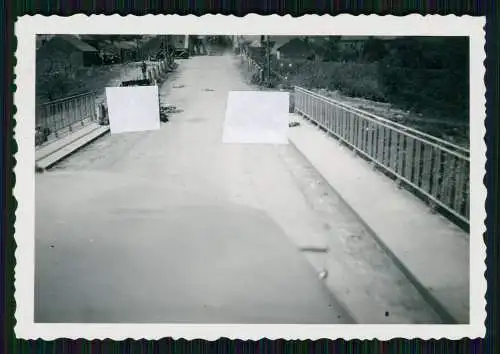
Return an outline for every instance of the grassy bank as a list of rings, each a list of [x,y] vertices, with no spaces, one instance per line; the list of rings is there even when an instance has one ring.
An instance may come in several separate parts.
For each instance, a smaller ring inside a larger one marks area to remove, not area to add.
[[[333,91],[339,91],[348,96],[357,97],[361,97],[377,101],[386,102],[386,98],[384,90],[380,82],[378,68],[377,64],[342,63],[336,62],[317,62],[307,61],[300,63],[288,61],[283,63],[275,64],[273,69],[281,78],[281,83],[291,86],[296,85],[312,89],[325,89]]]
[[[467,98],[461,99],[459,95],[463,95],[463,89],[457,88],[450,82],[454,77],[445,74],[442,70],[411,70],[394,67],[387,67],[382,63],[330,62],[306,61],[299,62],[289,61],[272,61],[272,86],[290,89],[295,85],[310,89],[355,107],[394,121],[465,147],[469,146],[468,102]]]

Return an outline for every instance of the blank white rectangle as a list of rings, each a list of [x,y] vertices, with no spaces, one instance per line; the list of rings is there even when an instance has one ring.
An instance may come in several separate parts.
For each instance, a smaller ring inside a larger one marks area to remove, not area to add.
[[[152,130],[156,130],[160,128],[159,102],[157,86],[137,86],[133,87],[106,87],[106,96],[111,133],[114,134],[129,132],[136,132]]]
[[[243,91],[230,91],[228,96],[223,134],[223,143],[249,143],[272,144],[288,144],[289,98],[289,93],[283,92]]]

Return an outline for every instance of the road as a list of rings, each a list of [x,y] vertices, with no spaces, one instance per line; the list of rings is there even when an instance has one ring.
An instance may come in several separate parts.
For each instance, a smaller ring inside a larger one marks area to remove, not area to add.
[[[177,71],[160,89],[161,100],[180,109],[159,131],[105,136],[62,163],[51,171],[36,177],[36,217],[35,322],[221,323],[425,323],[436,323],[440,320],[340,199],[293,146],[222,144],[222,129],[227,91],[252,89],[242,79],[235,59],[231,56],[204,56],[182,61]],[[300,252],[311,249],[327,248],[329,252]]]

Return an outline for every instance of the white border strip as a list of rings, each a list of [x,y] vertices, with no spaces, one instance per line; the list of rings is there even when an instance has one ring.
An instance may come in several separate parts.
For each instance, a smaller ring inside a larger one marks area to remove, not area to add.
[[[486,159],[486,147],[483,139],[485,134],[485,95],[484,74],[485,18],[465,16],[411,15],[404,17],[369,15],[353,16],[349,15],[331,16],[306,15],[300,18],[273,16],[248,15],[243,18],[219,15],[194,16],[162,15],[147,15],[142,17],[113,15],[109,16],[101,15],[87,16],[82,14],[69,17],[45,16],[38,15],[19,18],[15,25],[15,31],[18,41],[16,75],[17,90],[14,96],[14,102],[17,108],[15,134],[18,146],[15,170],[17,182],[13,192],[19,204],[16,212],[15,239],[17,243],[15,278],[16,317],[17,323],[15,330],[17,338],[30,339],[42,338],[48,340],[59,338],[116,339],[134,338],[157,339],[164,337],[213,340],[223,337],[245,339],[276,338],[297,339],[343,338],[347,339],[378,339],[385,340],[397,337],[430,339],[443,337],[452,339],[484,337],[485,333],[485,296],[487,284],[484,277],[486,249],[482,237],[484,232],[486,189],[483,183]],[[35,35],[40,34],[215,34],[326,35],[443,36],[470,36],[470,126],[471,176],[470,294],[471,323],[467,325],[242,325],[127,324],[38,324],[33,322],[34,308],[34,151],[33,137],[35,124],[35,58],[36,54]]]

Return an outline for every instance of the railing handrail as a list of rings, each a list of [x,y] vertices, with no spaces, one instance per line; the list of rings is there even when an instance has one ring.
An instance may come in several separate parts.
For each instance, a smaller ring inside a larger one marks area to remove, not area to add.
[[[451,150],[444,146],[439,145],[439,143],[431,141],[428,139],[415,135],[411,134],[411,131],[416,132],[420,132],[417,130],[411,129],[400,129],[391,125],[390,121],[386,120],[380,121],[371,117],[363,112],[362,110],[358,110],[347,105],[337,104],[331,104],[333,105],[364,118],[365,119],[374,122],[379,125],[386,127],[399,133],[407,136],[417,140],[425,144],[429,145],[433,147],[441,150],[464,160],[469,161],[470,159],[469,155],[464,155],[459,152]],[[321,95],[305,90],[305,93],[324,101],[331,103],[327,98]]]
[[[96,93],[96,91],[90,91],[88,92],[87,92],[71,96],[65,97],[55,100],[48,102],[38,104],[37,106],[44,106],[57,103],[62,103],[60,102],[72,100],[83,96],[87,96],[92,95]]]
[[[439,145],[440,139],[429,139],[423,138],[426,134],[414,129],[399,128],[389,120],[372,115],[344,104],[338,103],[333,100],[311,91],[295,86],[296,100],[295,111],[307,117],[394,177],[399,183],[403,183],[413,189],[431,205],[440,207],[456,220],[465,225],[469,224],[469,207],[468,176],[470,165],[470,158],[461,153],[462,148],[454,150],[448,147],[454,145],[450,143]]]
[[[390,128],[397,130],[406,135],[408,131],[421,136],[419,137],[412,136],[426,143],[429,143],[436,147],[436,143],[444,145],[467,154],[468,155],[470,154],[470,150],[447,141],[436,137],[418,130],[390,120],[351,106],[328,97],[322,95],[310,90],[298,86],[294,86],[295,89],[315,96],[334,105],[350,110],[354,113],[361,114],[369,119],[374,120]],[[442,149],[448,152],[453,152],[443,147],[438,145]],[[462,156],[468,160],[469,156]],[[428,140],[434,140],[434,143],[433,143]]]

